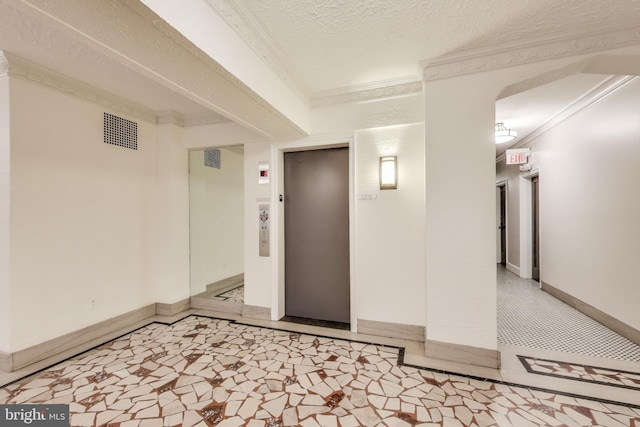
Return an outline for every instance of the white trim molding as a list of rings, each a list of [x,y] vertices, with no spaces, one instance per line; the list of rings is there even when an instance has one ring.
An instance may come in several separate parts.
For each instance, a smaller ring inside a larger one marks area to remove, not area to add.
[[[418,93],[422,91],[422,82],[416,80],[415,76],[410,79],[413,81],[393,82],[375,82],[376,87],[360,88],[356,86],[342,88],[330,91],[332,93],[313,93],[305,86],[303,81],[292,72],[293,65],[278,53],[278,49],[271,44],[265,31],[241,2],[237,0],[205,0],[246,43],[293,92],[302,99],[310,103],[311,107],[315,107],[375,100]]]
[[[0,50],[0,77],[4,77],[8,76],[9,70],[9,64],[6,56],[4,51]]]
[[[269,38],[265,36],[265,32],[257,22],[251,18],[251,14],[247,12],[246,7],[240,2],[233,0],[205,0],[245,42],[269,67],[287,87],[288,87],[299,97],[307,102],[309,97],[309,92],[295,76],[290,70],[290,65],[277,53],[277,49],[268,42]]]
[[[164,111],[162,112],[157,112],[156,123],[159,124],[173,124],[177,126],[184,127],[196,126],[230,122],[232,121],[223,116],[214,112],[212,112],[205,114],[201,114],[183,115],[174,111]]]
[[[497,350],[452,343],[435,341],[427,339],[425,342],[425,356],[431,358],[487,367],[496,369],[500,369],[500,352]]]
[[[66,94],[101,106],[108,110],[114,111],[152,123],[156,122],[155,112],[147,108],[80,81],[51,70],[12,54],[4,54],[0,59],[0,76],[5,75],[15,78]]]
[[[424,80],[429,81],[471,74],[548,60],[592,53],[634,45],[640,43],[640,26],[634,25],[612,29],[602,30],[578,34],[570,34],[557,38],[551,38],[547,36],[522,42],[511,43],[444,56],[420,62],[424,69]]]
[[[423,92],[423,81],[413,81],[411,82],[392,84],[368,89],[353,91],[348,91],[330,95],[316,97],[311,100],[311,107],[317,107],[339,104],[352,103],[369,101],[416,94]]]
[[[539,126],[515,144],[508,148],[512,149],[526,147],[530,147],[532,142],[546,132],[561,123],[622,87],[634,80],[639,76],[611,76],[602,83],[568,105]]]
[[[520,277],[520,268],[517,266],[507,261],[506,265],[506,269],[511,272]]]
[[[42,360],[53,357],[55,364],[75,354],[83,352],[112,339],[116,338],[123,328],[134,330],[141,326],[137,322],[150,322],[149,318],[157,313],[155,303],[128,312],[69,333],[9,354],[5,353],[0,355],[1,366],[4,370],[13,371],[20,369]]]
[[[616,318],[585,302],[576,297],[553,286],[541,280],[541,289],[546,292],[562,301],[580,312],[602,324],[638,345],[640,345],[640,331]]]
[[[363,334],[392,338],[409,340],[419,342],[424,342],[425,338],[425,326],[402,324],[361,319],[357,319],[357,332]]]
[[[182,127],[196,126],[231,122],[228,118],[212,111],[206,114],[195,114],[183,116],[182,114],[172,111],[164,111],[156,112],[148,108],[111,93],[49,69],[15,55],[6,53],[0,50],[0,77],[7,76],[15,78],[66,94],[101,106],[108,110],[131,116],[150,123],[163,124],[170,123]]]

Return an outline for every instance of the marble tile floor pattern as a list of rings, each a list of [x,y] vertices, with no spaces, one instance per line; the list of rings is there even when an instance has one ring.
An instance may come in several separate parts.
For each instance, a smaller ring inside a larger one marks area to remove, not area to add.
[[[636,362],[640,362],[640,346],[627,339],[540,289],[539,283],[529,279],[522,279],[499,265],[498,270],[497,306],[498,334],[498,343],[522,347],[541,349],[608,359]]]
[[[550,376],[558,378],[566,378],[593,383],[625,388],[640,391],[640,372],[630,372],[610,369],[601,367],[562,362],[558,361],[519,356],[520,361],[524,365],[528,372],[536,374]]]
[[[111,342],[0,389],[0,403],[66,403],[70,405],[71,425],[123,427],[178,426],[188,427],[227,426],[337,426],[575,426],[594,425],[640,427],[640,405],[626,405],[588,399],[398,365],[399,352],[396,348],[271,329],[199,316],[190,316],[171,325],[151,324]]]
[[[214,300],[228,302],[240,303],[244,303],[244,286],[242,281],[239,285],[231,289],[225,289],[221,290],[214,288],[198,294],[194,295],[194,297]]]
[[[219,294],[214,296],[214,299],[225,301],[237,302],[244,303],[244,284],[235,288],[225,292]]]

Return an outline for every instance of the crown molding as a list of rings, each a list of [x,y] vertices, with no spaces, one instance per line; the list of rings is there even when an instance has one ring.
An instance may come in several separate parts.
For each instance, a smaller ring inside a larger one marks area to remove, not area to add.
[[[163,111],[161,112],[157,112],[156,120],[156,124],[160,125],[165,124],[172,124],[180,127],[184,127],[184,121],[182,115],[176,112],[172,111]]]
[[[150,123],[163,124],[172,124],[183,127],[222,123],[231,121],[223,116],[214,112],[202,114],[183,115],[173,111],[163,111],[157,112],[121,97],[116,96],[111,93],[56,72],[41,66],[18,56],[0,51],[0,77],[7,76],[39,85],[101,106],[108,110],[131,116]]]
[[[529,147],[533,141],[554,127],[587,108],[634,80],[640,77],[636,76],[612,76],[599,85],[575,100],[546,121],[515,144],[511,148],[520,148]]]
[[[2,70],[6,69],[5,75],[25,81],[75,97],[101,106],[109,110],[130,116],[152,123],[156,123],[156,116],[152,110],[100,89],[41,66],[18,56],[4,53],[4,61],[0,60],[0,75],[2,75]],[[1,63],[7,64],[4,68]]]
[[[221,147],[221,149],[227,150],[234,153],[243,155],[244,153],[244,145],[235,145],[233,146]]]
[[[138,0],[121,0],[127,7],[141,17],[145,22],[149,22],[167,38],[157,45],[160,52],[153,52],[171,62],[163,65],[168,69],[175,67],[172,71],[177,71],[183,79],[188,76],[179,86],[188,93],[187,97],[205,102],[205,106],[215,112],[230,117],[234,121],[261,135],[270,138],[283,135],[297,136],[305,134],[302,129],[245,84],[241,80],[204,52],[164,20]],[[172,44],[176,44],[189,53],[191,57],[182,57],[182,62],[178,65],[163,52],[172,52],[179,53]],[[142,55],[142,60],[151,59],[149,51]],[[127,47],[133,44],[127,41]],[[140,60],[136,65],[143,65]],[[140,47],[130,47],[135,50]],[[197,73],[197,78],[192,77]]]
[[[294,75],[290,70],[291,67],[287,65],[285,60],[278,53],[278,49],[269,42],[269,38],[265,33],[261,26],[253,19],[242,3],[234,0],[205,0],[245,42],[267,65],[278,77],[295,95],[308,102],[309,98],[309,92]]]
[[[182,127],[198,126],[212,124],[231,122],[228,118],[213,112],[202,114],[197,114],[183,115],[174,111],[163,111],[159,112],[156,112],[156,124],[171,124]]]
[[[198,126],[230,122],[232,121],[223,116],[215,113],[207,114],[186,115],[183,120],[183,126],[186,127],[194,126]]]
[[[376,84],[374,88],[367,89],[348,92],[337,93],[332,95],[318,97],[311,100],[311,106],[314,107],[328,106],[332,105],[371,101],[421,93],[423,88],[423,81],[412,81],[412,82],[384,85]]]
[[[640,26],[634,25],[620,28],[570,34],[559,37],[546,36],[521,42],[505,44],[488,48],[474,50],[463,53],[449,55],[421,62],[424,69],[424,81],[430,81],[487,71],[548,60],[591,53],[638,44],[640,43]]]
[[[50,31],[62,34],[103,59],[114,62],[128,70],[198,104],[206,109],[230,118],[239,124],[262,136],[269,138],[296,137],[306,134],[304,130],[281,111],[275,108],[257,93],[167,23],[139,0],[122,0],[74,3],[65,1],[22,0],[15,3],[16,7]],[[63,52],[62,61],[73,56]],[[145,117],[155,123],[157,118]],[[144,116],[147,111],[137,112]],[[93,83],[100,87],[103,83]],[[108,103],[108,99],[100,102]]]
[[[9,70],[9,64],[5,54],[4,51],[0,50],[0,77],[4,77],[8,76]]]
[[[242,3],[236,0],[205,0],[267,65],[296,95],[305,100],[313,107],[366,101],[384,98],[413,94],[422,90],[421,82],[416,82],[415,76],[399,78],[394,81],[381,81],[359,86],[348,87],[312,94],[294,77],[294,73],[290,72],[285,60],[278,53],[278,49],[269,42],[269,38],[259,24],[255,21]]]

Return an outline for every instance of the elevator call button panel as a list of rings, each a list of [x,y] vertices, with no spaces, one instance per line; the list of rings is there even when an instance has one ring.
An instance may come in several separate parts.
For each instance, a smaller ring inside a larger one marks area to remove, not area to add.
[[[259,204],[259,257],[270,257],[270,227],[269,208],[269,204]]]

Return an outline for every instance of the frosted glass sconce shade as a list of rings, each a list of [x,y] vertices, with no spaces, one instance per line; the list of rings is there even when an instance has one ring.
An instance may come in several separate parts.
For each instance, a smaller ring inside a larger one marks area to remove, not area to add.
[[[397,177],[398,173],[397,162],[397,156],[385,156],[380,158],[379,174],[380,186],[380,190],[393,189],[397,189]]]

